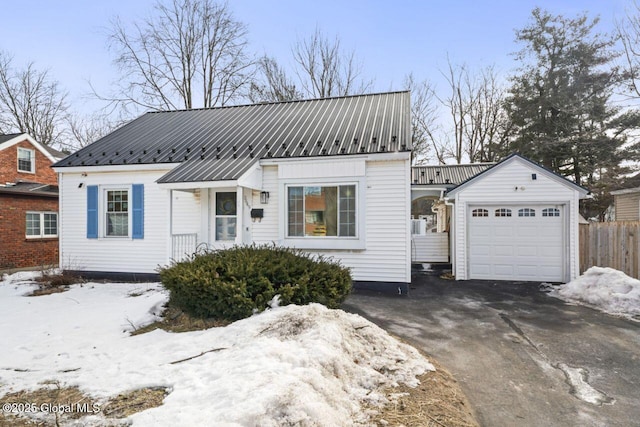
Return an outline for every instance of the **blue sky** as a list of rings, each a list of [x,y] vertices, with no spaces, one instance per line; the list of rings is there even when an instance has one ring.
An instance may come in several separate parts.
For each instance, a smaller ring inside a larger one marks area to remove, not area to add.
[[[505,75],[517,65],[509,54],[517,50],[514,40],[514,30],[527,24],[532,9],[538,6],[554,14],[562,14],[572,17],[583,11],[602,17],[599,29],[604,32],[612,31],[614,19],[621,19],[630,0],[542,0],[537,2],[525,0],[437,0],[427,1],[389,0],[383,1],[345,0],[301,1],[230,0],[229,4],[237,19],[248,25],[251,45],[256,54],[268,53],[286,64],[290,62],[290,47],[297,37],[304,37],[318,27],[328,34],[338,34],[344,47],[354,49],[363,63],[365,75],[375,79],[374,91],[402,89],[403,76],[411,72],[419,79],[429,79],[442,88],[441,69],[445,68],[448,55],[454,63],[465,63],[472,68],[494,64]],[[105,35],[110,19],[118,14],[125,22],[146,16],[155,0],[113,0],[98,2],[82,0],[54,1],[40,0],[2,0],[0,7],[4,19],[0,28],[0,49],[14,55],[16,66],[33,60],[39,69],[49,69],[52,77],[59,80],[69,94],[75,110],[87,112],[96,105],[83,99],[89,92],[88,79],[100,90],[106,90],[117,77],[116,69],[112,66]]]

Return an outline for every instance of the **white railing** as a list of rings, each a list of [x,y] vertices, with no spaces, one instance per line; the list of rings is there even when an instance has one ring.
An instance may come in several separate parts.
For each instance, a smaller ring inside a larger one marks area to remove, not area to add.
[[[422,235],[426,234],[426,229],[427,223],[428,222],[423,219],[412,219],[411,222],[411,234],[414,235]]]
[[[182,260],[190,256],[196,252],[197,240],[197,233],[188,233],[186,234],[172,234],[172,259],[177,262]]]

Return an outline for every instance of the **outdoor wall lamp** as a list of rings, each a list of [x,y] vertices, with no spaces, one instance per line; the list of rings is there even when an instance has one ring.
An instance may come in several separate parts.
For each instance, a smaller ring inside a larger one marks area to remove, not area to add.
[[[265,191],[261,191],[260,196],[260,200],[261,204],[268,204],[269,198],[269,192]]]

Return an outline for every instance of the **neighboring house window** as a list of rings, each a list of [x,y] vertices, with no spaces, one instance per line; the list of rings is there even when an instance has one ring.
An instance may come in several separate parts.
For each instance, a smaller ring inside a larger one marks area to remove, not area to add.
[[[34,150],[18,147],[18,171],[20,172],[35,173],[35,152]]]
[[[472,217],[488,217],[489,215],[489,213],[487,209],[473,209],[472,212]]]
[[[28,212],[26,215],[26,238],[41,238],[58,237],[58,214],[54,212]]]
[[[115,237],[125,237],[129,235],[129,190],[118,189],[120,190],[106,190],[106,207],[105,214],[106,236]]]
[[[521,217],[535,217],[535,210],[530,208],[523,208],[518,210],[518,216]]]
[[[512,213],[511,209],[501,208],[495,210],[495,216],[498,217],[511,217],[512,215]]]
[[[357,232],[356,209],[356,185],[292,186],[287,189],[288,214],[287,232],[289,237],[356,237]]]
[[[560,215],[560,210],[556,208],[546,208],[542,210],[542,216],[545,217],[559,217]]]
[[[237,200],[237,196],[236,192],[216,192],[216,216],[215,220],[216,232],[216,240],[224,241],[233,240],[236,238],[237,230],[237,208],[236,204]]]

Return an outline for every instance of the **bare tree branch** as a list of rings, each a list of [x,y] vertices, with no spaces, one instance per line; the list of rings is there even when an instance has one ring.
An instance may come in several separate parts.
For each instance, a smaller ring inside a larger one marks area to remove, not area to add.
[[[264,81],[263,83],[256,81],[251,84],[249,95],[250,102],[275,102],[288,101],[302,98],[304,96],[297,89],[294,82],[289,77],[281,66],[274,59],[264,55],[258,62],[258,70]]]
[[[67,93],[61,90],[58,82],[49,78],[48,71],[38,71],[33,63],[29,63],[25,69],[14,69],[11,56],[0,51],[0,133],[21,132],[28,133],[42,144],[49,145],[60,142],[65,133],[64,123],[68,114],[68,106],[66,102]]]
[[[411,124],[412,128],[413,164],[420,164],[430,160],[434,160],[441,164],[446,163],[446,154],[448,151],[447,139],[442,137],[442,131],[441,126],[438,122],[440,112],[439,107],[440,104],[430,83],[426,81],[418,83],[411,73],[405,79],[404,83],[405,89],[411,91]]]
[[[340,40],[337,36],[332,40],[323,34],[320,29],[316,29],[312,35],[305,39],[298,39],[292,49],[293,58],[298,66],[296,73],[301,84],[301,92],[306,96],[321,98],[336,96],[343,96],[358,93],[364,93],[372,87],[372,80],[362,80],[362,66],[356,59],[354,51],[345,52],[341,49]]]
[[[159,0],[155,5],[155,15],[130,27],[117,18],[113,21],[109,39],[111,48],[116,54],[114,61],[123,76],[114,93],[107,96],[94,93],[98,98],[127,108],[156,110],[221,106],[241,97],[252,79],[254,62],[247,52],[248,47],[246,26],[233,17],[226,3],[217,3],[213,0]]]

